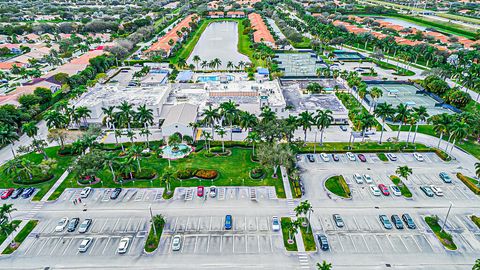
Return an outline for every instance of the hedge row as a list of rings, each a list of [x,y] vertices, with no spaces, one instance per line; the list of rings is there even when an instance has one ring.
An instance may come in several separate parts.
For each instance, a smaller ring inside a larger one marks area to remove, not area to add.
[[[32,185],[41,183],[46,182],[52,179],[55,176],[52,174],[50,175],[34,175],[32,179],[21,179],[15,178],[13,179],[13,183],[21,185]]]
[[[458,179],[460,179],[474,194],[479,195],[480,195],[480,188],[475,184],[471,178],[466,176],[461,173],[457,173],[456,175]]]

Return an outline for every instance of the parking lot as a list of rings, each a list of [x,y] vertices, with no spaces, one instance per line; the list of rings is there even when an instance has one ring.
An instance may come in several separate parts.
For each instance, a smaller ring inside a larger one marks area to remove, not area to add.
[[[209,216],[205,217],[179,217],[173,218],[167,221],[157,254],[212,254],[216,255],[223,254],[258,254],[283,253],[284,251],[282,236],[280,232],[273,232],[271,228],[271,217],[261,216],[233,216],[233,225],[231,230],[224,230],[225,216]],[[174,235],[180,235],[182,239],[182,246],[180,251],[172,251],[171,244],[171,240]]]

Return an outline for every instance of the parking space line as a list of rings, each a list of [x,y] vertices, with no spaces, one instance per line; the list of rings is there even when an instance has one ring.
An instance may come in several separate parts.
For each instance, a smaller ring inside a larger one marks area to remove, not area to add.
[[[43,244],[42,247],[43,248],[38,249],[38,252],[36,254],[37,257],[43,249],[47,243],[49,239],[46,239]]]
[[[198,236],[195,236],[194,250],[193,253],[196,253],[198,238]]]
[[[255,235],[257,236],[257,240],[258,252],[260,252],[260,236],[259,235]]]
[[[68,241],[67,246],[64,250],[62,254],[62,255],[66,255],[65,254],[68,249],[70,245],[73,241],[73,238],[67,238],[69,239],[69,243]]]
[[[370,249],[364,237],[364,235],[359,235],[361,236],[364,243],[365,243],[365,247],[367,248],[368,252],[366,253],[370,253]]]
[[[108,218],[107,218],[100,231],[98,232],[103,232],[105,227],[108,222]]]
[[[345,251],[343,246],[342,243],[341,239],[340,239],[339,235],[336,235],[338,239],[339,244],[340,242],[340,247],[342,248],[342,252],[344,252]]]
[[[130,217],[128,220],[128,221],[125,227],[124,232],[127,232],[132,218]]]
[[[200,231],[201,217],[199,217],[198,220],[197,231]]]
[[[93,243],[91,247],[89,249],[88,255],[90,255],[93,250],[94,249],[97,242],[97,240],[98,242],[100,238],[94,238]]]
[[[381,251],[381,253],[384,253],[383,249],[378,240],[375,234],[374,237],[374,238],[377,243],[377,244],[379,247]]]
[[[208,235],[207,240],[207,248],[206,252],[208,253],[209,251],[209,247],[210,237],[212,236]]]
[[[357,248],[356,247],[355,242],[352,238],[351,235],[346,235],[351,241],[356,252],[358,252]]]
[[[51,256],[58,245],[61,241],[57,241],[57,242],[53,248],[52,249],[50,253]],[[55,238],[51,238],[53,239],[57,239],[57,237],[53,237]],[[60,236],[59,239],[61,239]]]
[[[113,237],[108,237],[107,243],[106,244],[103,250],[102,251],[102,255],[103,255],[109,243],[112,238]]]

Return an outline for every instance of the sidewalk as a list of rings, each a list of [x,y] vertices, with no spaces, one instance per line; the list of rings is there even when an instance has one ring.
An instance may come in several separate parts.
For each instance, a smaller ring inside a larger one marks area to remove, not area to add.
[[[17,229],[10,234],[0,246],[0,252],[3,252],[12,241],[18,234],[26,225],[29,221],[30,220],[22,220]]]
[[[55,183],[49,190],[42,198],[42,199],[39,201],[44,202],[48,201],[49,198],[55,191],[63,182],[67,177],[69,175],[69,171],[67,169],[59,178]]]

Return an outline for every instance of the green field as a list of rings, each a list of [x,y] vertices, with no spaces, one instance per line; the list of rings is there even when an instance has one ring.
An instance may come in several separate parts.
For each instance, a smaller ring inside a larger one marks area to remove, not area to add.
[[[449,19],[461,21],[470,23],[479,24],[480,24],[480,19],[464,16],[454,14],[446,13],[437,13],[436,15],[440,17]]]
[[[30,220],[16,236],[14,240],[14,241],[17,244],[13,247],[9,246],[1,253],[4,254],[9,254],[13,253],[33,230],[35,228],[39,221],[37,220]]]

